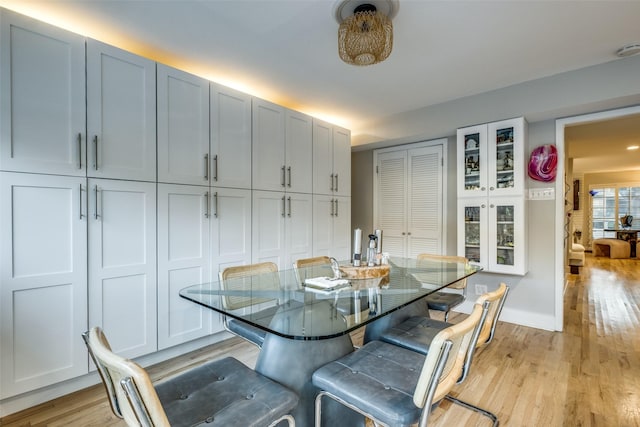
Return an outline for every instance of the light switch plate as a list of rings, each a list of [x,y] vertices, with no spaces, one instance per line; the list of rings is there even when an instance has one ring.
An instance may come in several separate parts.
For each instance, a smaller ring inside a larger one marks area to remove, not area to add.
[[[555,200],[555,188],[530,188],[529,191],[529,200]]]

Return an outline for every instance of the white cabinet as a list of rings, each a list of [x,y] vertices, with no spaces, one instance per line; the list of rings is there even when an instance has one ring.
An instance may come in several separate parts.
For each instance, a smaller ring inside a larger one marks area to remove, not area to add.
[[[197,185],[209,185],[209,82],[201,78],[161,64],[157,64],[157,116],[158,128],[157,132],[158,166],[158,182]]]
[[[99,326],[109,333],[110,343],[115,353],[131,358],[157,351],[156,299],[156,183],[113,180],[89,179],[89,219],[89,325]]]
[[[317,119],[313,119],[313,194],[320,194],[346,196],[351,196],[351,160],[350,131]]]
[[[311,194],[261,191],[253,191],[252,262],[256,263],[270,261],[278,265],[280,269],[290,269],[294,260],[312,257],[312,215],[313,199]]]
[[[86,348],[79,336],[87,329],[87,266],[86,261],[87,243],[86,178],[1,172],[0,178],[0,301],[0,399],[12,396],[69,379],[88,372]]]
[[[211,82],[210,90],[210,170],[211,184],[219,187],[240,188],[251,189],[252,157],[252,100],[251,96]]]
[[[251,190],[212,187],[211,190],[212,194],[210,198],[211,202],[210,216],[211,220],[211,257],[213,261],[212,270],[212,277],[217,278],[220,272],[227,267],[247,264],[251,263],[251,252],[252,244],[251,240],[252,226],[252,199]]]
[[[443,175],[443,144],[405,149],[389,149],[375,154],[376,164],[374,228],[383,230],[383,251],[399,257],[415,257],[421,253],[430,253],[439,254],[443,253],[444,239],[443,214],[444,208]]]
[[[180,289],[194,284],[212,281],[211,270],[212,258],[210,254],[210,224],[211,220],[210,191],[208,187],[164,184],[158,184],[158,348],[163,349],[214,333],[221,329],[219,316],[210,309],[194,304],[179,296]]]
[[[462,198],[458,200],[458,253],[466,258],[473,264],[479,265],[489,272],[522,275],[526,274],[527,270],[526,256],[527,234],[525,200],[521,197],[498,197],[490,199],[482,198]]]
[[[457,134],[458,220],[458,255],[465,256],[472,262],[481,266],[488,272],[524,275],[527,271],[527,247],[526,242],[527,224],[525,214],[526,209],[524,184],[525,165],[524,150],[527,138],[527,124],[523,117],[459,129]]]
[[[341,260],[349,260],[351,257],[351,197],[345,197],[318,195],[313,195],[313,256],[321,256],[325,255]]]
[[[87,43],[87,97],[88,173],[89,177],[152,181],[156,180],[156,69],[153,61],[132,54],[111,46],[89,39]]]
[[[85,91],[85,38],[11,12],[0,8],[0,170],[81,176],[86,174],[86,149],[85,130],[86,126]]]
[[[525,169],[524,147],[526,143],[527,124],[523,117],[508,120],[458,129],[457,135],[458,197],[503,196],[524,195]]]
[[[254,98],[253,105],[253,170],[253,188],[261,190],[312,193],[312,165],[313,159],[311,118],[305,115],[259,99]]]

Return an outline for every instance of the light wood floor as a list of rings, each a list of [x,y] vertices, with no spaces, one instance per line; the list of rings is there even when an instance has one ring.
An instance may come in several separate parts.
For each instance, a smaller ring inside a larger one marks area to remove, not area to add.
[[[470,376],[465,383],[456,387],[454,395],[497,413],[502,426],[560,426],[625,427],[640,426],[640,260],[612,260],[587,256],[587,262],[580,275],[570,275],[565,296],[565,331],[561,333],[545,331],[499,322],[494,342],[477,354]],[[31,426],[123,426],[123,422],[112,415],[102,386],[96,386],[1,419],[0,425],[4,427]],[[258,352],[256,347],[235,338],[150,368],[150,375],[155,379],[205,360],[230,354],[252,367]],[[430,424],[437,426],[485,426],[491,424],[479,415],[444,401],[433,413]],[[463,315],[452,316],[454,322]]]

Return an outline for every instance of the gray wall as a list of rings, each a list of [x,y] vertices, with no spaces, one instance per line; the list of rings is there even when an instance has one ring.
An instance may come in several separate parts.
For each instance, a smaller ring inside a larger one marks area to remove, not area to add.
[[[372,149],[445,137],[449,139],[447,244],[447,254],[455,253],[457,232],[455,223],[456,197],[455,132],[459,127],[523,116],[529,121],[528,144],[525,150],[527,161],[532,149],[540,145],[555,143],[556,119],[564,117],[632,105],[640,103],[640,55],[562,74],[405,113],[368,125],[369,135],[354,135],[352,160],[353,180],[352,203],[352,225],[367,229],[373,228],[373,214]],[[555,310],[556,287],[564,285],[555,281],[556,262],[555,243],[565,236],[556,236],[556,222],[564,219],[556,217],[555,200],[528,201],[527,213],[528,223],[528,272],[524,277],[483,273],[473,276],[469,283],[469,302],[461,310],[468,310],[475,297],[475,283],[488,284],[490,289],[503,281],[512,287],[502,318],[510,322],[552,330],[556,327]],[[555,187],[556,183],[541,183],[527,178],[525,188],[544,187]],[[564,161],[564,153],[560,153],[560,161]]]

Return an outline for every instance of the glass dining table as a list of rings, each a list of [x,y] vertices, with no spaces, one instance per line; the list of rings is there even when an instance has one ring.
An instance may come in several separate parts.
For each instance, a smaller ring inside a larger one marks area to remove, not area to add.
[[[312,267],[284,270],[215,282],[192,285],[180,291],[180,296],[259,330],[265,335],[254,370],[295,390],[300,395],[300,403],[292,413],[298,426],[312,426],[314,422],[314,400],[318,390],[311,384],[311,376],[316,369],[353,351],[354,347],[350,333],[364,326],[364,343],[376,339],[384,330],[412,316],[430,316],[423,298],[481,270],[474,265],[438,260],[421,260],[391,257],[388,266],[388,274],[378,277],[352,279],[338,278],[329,267]],[[349,409],[347,414],[341,405],[332,408],[329,400],[327,409],[323,408],[323,425],[365,425],[362,417]],[[349,268],[348,263],[339,263],[342,268]]]

